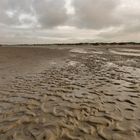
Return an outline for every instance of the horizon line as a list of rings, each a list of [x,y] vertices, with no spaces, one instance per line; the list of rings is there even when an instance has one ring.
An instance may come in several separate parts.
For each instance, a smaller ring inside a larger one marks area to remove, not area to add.
[[[40,46],[49,45],[125,45],[129,44],[134,45],[140,45],[140,42],[92,42],[94,43],[88,42],[77,42],[75,43],[31,43],[27,44],[29,43],[17,44],[19,43],[11,44],[5,44],[7,43],[3,44],[0,44],[0,46],[6,46],[4,45],[9,46],[15,46],[20,45],[21,46],[26,45],[30,46],[34,45],[32,46],[42,45]]]

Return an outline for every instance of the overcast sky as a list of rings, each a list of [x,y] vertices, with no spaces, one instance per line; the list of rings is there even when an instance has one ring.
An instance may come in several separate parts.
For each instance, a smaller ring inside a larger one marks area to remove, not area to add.
[[[43,43],[80,42],[110,42],[133,41],[140,42],[140,0],[0,0],[0,43]]]

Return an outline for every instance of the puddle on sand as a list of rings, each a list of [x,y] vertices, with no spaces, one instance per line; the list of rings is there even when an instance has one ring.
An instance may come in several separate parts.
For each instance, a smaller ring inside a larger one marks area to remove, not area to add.
[[[71,66],[75,66],[80,62],[76,61],[70,61],[66,63]]]
[[[131,52],[140,53],[140,50],[136,49],[121,49],[121,52]]]
[[[80,49],[76,48],[73,48],[75,49],[71,49],[70,52],[75,53],[81,53],[85,54],[88,53],[85,49],[79,48]]]
[[[127,51],[129,52],[122,52],[124,51],[120,52],[122,51],[110,50],[111,53],[119,55],[133,56],[140,56],[140,52],[135,51],[131,52]]]
[[[103,54],[103,52],[102,51],[98,51],[88,50],[80,48],[78,50],[77,48],[75,49],[70,50],[71,53],[75,53],[88,54]]]

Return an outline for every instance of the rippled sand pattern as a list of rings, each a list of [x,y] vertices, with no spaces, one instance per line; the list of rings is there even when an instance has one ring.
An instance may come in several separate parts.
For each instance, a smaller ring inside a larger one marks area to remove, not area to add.
[[[140,64],[140,57],[131,58],[112,54],[104,50],[104,54],[90,54],[86,53],[70,52],[68,58],[60,65],[56,64],[41,72],[22,76],[17,76],[10,82],[6,88],[1,88],[0,93],[0,140],[139,140],[140,138]],[[136,63],[127,65],[125,62],[129,59],[133,59]]]

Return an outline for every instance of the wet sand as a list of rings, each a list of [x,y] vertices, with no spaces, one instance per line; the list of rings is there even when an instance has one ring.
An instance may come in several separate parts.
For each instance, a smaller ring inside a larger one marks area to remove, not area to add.
[[[140,46],[134,47],[125,45],[123,46],[89,46],[80,46],[75,46],[52,47],[47,46],[43,48],[13,47],[1,47],[0,50],[0,140],[139,140],[140,138]]]

